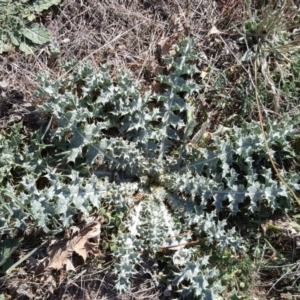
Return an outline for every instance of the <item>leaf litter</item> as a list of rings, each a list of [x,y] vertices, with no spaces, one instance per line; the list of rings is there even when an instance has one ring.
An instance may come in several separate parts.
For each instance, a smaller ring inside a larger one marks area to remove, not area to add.
[[[45,271],[54,269],[57,270],[76,271],[71,259],[74,253],[76,253],[83,258],[84,263],[87,259],[89,252],[95,256],[100,256],[101,254],[99,247],[101,224],[99,220],[96,220],[81,229],[79,227],[75,226],[70,227],[66,233],[64,238],[60,239],[56,239],[52,240],[47,250],[48,256],[37,262],[35,268],[35,273],[40,274]]]

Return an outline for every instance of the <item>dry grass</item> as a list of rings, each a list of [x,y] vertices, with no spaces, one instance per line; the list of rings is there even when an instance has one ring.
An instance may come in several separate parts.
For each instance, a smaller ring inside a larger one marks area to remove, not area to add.
[[[48,26],[54,39],[59,45],[61,54],[58,60],[49,58],[47,54],[47,46],[41,48],[34,56],[26,57],[22,53],[14,52],[1,57],[1,72],[0,81],[7,85],[6,90],[16,90],[24,95],[26,101],[32,101],[32,93],[37,87],[34,77],[38,72],[47,71],[54,77],[62,76],[58,61],[74,59],[80,61],[88,59],[96,66],[103,63],[107,63],[117,70],[122,69],[135,69],[133,72],[137,79],[143,79],[145,72],[143,65],[147,60],[155,58],[156,48],[160,41],[173,33],[176,29],[174,25],[176,18],[181,17],[189,32],[185,32],[196,39],[198,48],[204,51],[211,48],[207,38],[207,34],[212,25],[213,20],[219,20],[222,10],[215,1],[186,1],[187,4],[177,1],[87,1],[65,0],[62,5],[51,12],[51,21]]]
[[[75,60],[79,61],[88,60],[96,67],[105,62],[111,66],[114,73],[121,69],[130,70],[135,78],[139,80],[146,89],[150,87],[154,74],[152,65],[156,59],[158,50],[162,41],[179,31],[195,39],[197,50],[203,54],[200,64],[201,69],[212,66],[223,68],[235,58],[224,48],[222,40],[215,36],[207,34],[215,23],[228,39],[230,35],[230,29],[227,33],[231,18],[235,18],[237,13],[241,17],[243,13],[243,6],[239,0],[237,4],[224,5],[221,1],[154,1],[98,1],[94,0],[90,1],[65,0],[61,6],[53,9],[50,14],[51,21],[48,26],[54,39],[58,44],[61,52],[59,58],[49,58],[47,45],[43,47],[34,55],[27,57],[18,52],[9,53],[1,57],[0,72],[0,82],[2,86],[3,101],[13,104],[15,93],[22,95],[22,99],[27,103],[38,104],[33,94],[37,87],[35,77],[37,73],[47,71],[54,79],[65,75],[59,65],[61,61]],[[206,82],[207,90],[213,83],[215,78],[212,74],[211,80]],[[11,115],[11,111],[5,111],[0,116]],[[5,122],[11,123],[6,117]],[[22,100],[18,103],[23,106]]]

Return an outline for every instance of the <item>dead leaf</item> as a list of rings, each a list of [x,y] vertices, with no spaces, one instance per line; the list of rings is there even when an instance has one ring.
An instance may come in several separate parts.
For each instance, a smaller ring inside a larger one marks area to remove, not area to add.
[[[172,25],[171,30],[174,32],[180,32],[184,34],[185,35],[187,35],[190,29],[188,25],[187,26],[186,17],[181,11],[180,15],[176,16],[172,16],[171,19],[173,24]]]
[[[57,287],[56,281],[53,276],[49,275],[45,281],[43,287],[46,288],[47,288],[48,292],[50,292],[52,295]]]
[[[149,59],[150,60],[147,60],[145,65],[147,70],[151,75],[151,76],[155,76],[162,75],[165,73],[165,67],[160,65],[159,64],[159,63],[153,60]]]
[[[46,270],[53,269],[61,270],[65,267],[66,271],[73,270],[75,271],[75,268],[70,259],[75,252],[82,257],[84,261],[85,261],[89,253],[91,253],[96,256],[100,256],[100,252],[98,248],[100,236],[100,231],[101,225],[99,220],[98,220],[91,223],[80,230],[78,227],[74,226],[70,228],[63,239],[59,240],[53,240],[47,250],[49,256],[40,261],[38,266],[36,268],[36,273],[40,273]]]
[[[207,36],[214,34],[217,34],[218,35],[222,33],[221,30],[220,32],[214,24],[208,33]]]
[[[170,50],[172,50],[173,45],[174,45],[178,44],[182,36],[182,33],[180,32],[176,32],[170,36],[163,39],[158,43],[158,45],[160,48],[160,54],[163,55],[168,55],[170,54]]]
[[[28,284],[24,283],[23,283],[19,285],[16,291],[17,294],[21,296],[26,296],[30,299],[33,299],[34,295],[32,292],[32,290]]]
[[[92,225],[83,229],[80,233],[78,239],[75,240],[73,244],[73,251],[74,251],[78,254],[83,257],[84,261],[85,261],[89,252],[93,253],[96,257],[100,255],[100,251],[97,249],[98,247],[100,235],[100,222],[96,222],[98,223],[92,223]],[[93,239],[98,240],[96,241],[98,242],[94,243],[88,240]]]

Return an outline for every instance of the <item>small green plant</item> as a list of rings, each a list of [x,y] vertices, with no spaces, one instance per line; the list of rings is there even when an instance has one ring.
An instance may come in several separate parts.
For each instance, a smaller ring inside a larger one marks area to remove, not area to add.
[[[260,94],[264,94],[264,98],[261,103],[276,113],[287,110],[291,103],[298,105],[293,95],[297,90],[298,73],[296,76],[294,71],[299,62],[298,47],[299,43],[297,29],[299,25],[299,13],[293,1],[287,1],[278,6],[274,0],[269,3],[262,6],[259,14],[249,12],[250,19],[245,22],[241,40],[245,43],[245,48],[244,55],[241,60],[244,61],[252,61],[256,60],[259,66],[259,75],[258,77]],[[295,86],[292,82],[296,79]]]
[[[38,13],[40,13],[48,9],[53,5],[58,5],[62,0],[36,0],[32,1],[26,0],[0,0],[0,54],[11,51],[16,47],[26,54],[30,54],[34,53],[38,46],[46,43],[51,40],[51,36],[47,28],[35,22]]]
[[[51,81],[46,73],[39,76],[40,88],[37,95],[48,100],[38,109],[45,114],[51,114],[51,123],[42,133],[36,133],[31,151],[18,149],[30,153],[28,163],[36,167],[22,169],[26,174],[16,181],[7,182],[0,193],[8,208],[0,207],[0,214],[3,227],[18,227],[25,228],[33,224],[52,234],[62,231],[74,222],[74,216],[79,213],[87,216],[100,213],[111,221],[116,220],[114,234],[112,245],[115,262],[114,269],[117,276],[116,288],[122,292],[126,291],[134,277],[147,273],[158,279],[157,273],[147,265],[147,261],[157,262],[160,278],[167,278],[175,293],[187,298],[204,299],[216,299],[223,289],[219,276],[218,264],[213,262],[209,248],[213,247],[215,255],[222,256],[225,250],[233,253],[243,252],[247,249],[242,237],[228,220],[241,214],[255,214],[261,209],[267,208],[273,210],[279,208],[283,199],[287,208],[293,206],[287,190],[273,174],[259,124],[254,122],[242,124],[229,130],[212,134],[212,140],[203,147],[195,144],[196,123],[192,116],[198,103],[185,100],[200,91],[201,87],[193,78],[199,72],[194,63],[198,58],[189,39],[184,39],[175,49],[176,55],[163,58],[171,73],[155,78],[165,89],[161,94],[140,91],[139,85],[130,78],[130,74],[121,71],[116,81],[112,79],[108,65],[94,71],[88,64],[66,64],[64,69],[70,73],[57,81]],[[285,118],[280,126],[275,121],[266,126],[267,140],[279,169],[284,170],[282,156],[297,159],[294,155],[294,142],[300,139],[296,121]],[[293,188],[299,190],[297,173],[285,168],[285,179]],[[7,139],[1,141],[7,150]]]
[[[279,58],[286,59],[285,55],[289,56],[292,53],[297,52],[297,35],[295,29],[296,29],[299,21],[297,8],[293,3],[293,1],[287,1],[277,7],[274,0],[264,5],[260,4],[259,14],[256,10],[252,10],[249,6],[247,13],[249,17],[245,22],[240,32],[241,35],[240,42],[245,44],[245,48],[246,50],[243,59],[249,61],[254,54],[261,56],[272,56],[278,59]]]

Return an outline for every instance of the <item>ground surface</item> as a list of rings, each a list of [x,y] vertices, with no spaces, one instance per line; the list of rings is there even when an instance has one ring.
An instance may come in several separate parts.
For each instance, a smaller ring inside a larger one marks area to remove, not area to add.
[[[198,63],[205,86],[207,99],[205,104],[210,113],[211,123],[211,130],[216,130],[219,124],[226,126],[239,123],[239,118],[258,119],[257,108],[253,105],[244,102],[236,88],[250,84],[245,70],[239,66],[239,58],[244,47],[238,43],[241,35],[237,29],[250,17],[250,13],[260,9],[259,1],[252,1],[249,7],[245,4],[249,1],[235,0],[226,1],[196,0],[179,1],[140,0],[64,0],[61,5],[52,9],[48,14],[49,21],[47,25],[60,49],[60,55],[56,58],[49,58],[46,45],[33,55],[27,56],[15,51],[0,56],[0,129],[4,130],[21,119],[28,130],[32,130],[44,124],[43,116],[37,115],[35,108],[41,99],[37,99],[33,94],[38,85],[34,79],[36,73],[47,70],[54,79],[65,75],[58,64],[65,59],[90,60],[95,67],[105,63],[111,65],[114,73],[121,69],[130,70],[134,77],[141,82],[144,89],[157,89],[152,79],[160,73],[160,57],[168,52],[171,45],[178,42],[182,36],[192,37],[196,43],[196,48],[201,55],[201,59]],[[50,277],[37,279],[34,275],[21,272],[2,278],[2,286],[8,299],[165,299],[169,299],[166,285],[157,285],[148,277],[136,279],[133,289],[123,296],[118,296],[113,290],[113,275],[102,270],[111,262],[105,256],[102,261],[93,260],[77,268],[77,272],[71,276],[54,274]],[[292,281],[282,282],[274,288],[280,275],[273,270],[253,268],[253,299],[298,299],[300,295],[294,288],[288,288]],[[299,254],[296,250],[297,239],[288,232],[284,235],[278,233],[271,237],[275,240],[279,237],[276,252],[284,248],[288,255],[292,255],[291,262],[295,262]],[[216,94],[216,86],[218,79],[210,69],[222,70],[227,73],[229,81]],[[27,233],[22,251],[26,254],[36,241],[40,241],[41,237],[32,233]],[[271,101],[265,106],[270,112],[280,115],[277,104]],[[290,220],[286,215],[279,215],[279,228],[285,227]],[[286,111],[292,113],[298,106],[280,103],[279,107],[284,106]],[[265,254],[275,260],[274,253]],[[295,271],[299,280],[299,264]]]

